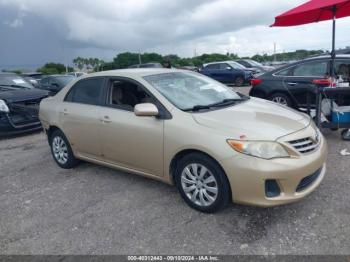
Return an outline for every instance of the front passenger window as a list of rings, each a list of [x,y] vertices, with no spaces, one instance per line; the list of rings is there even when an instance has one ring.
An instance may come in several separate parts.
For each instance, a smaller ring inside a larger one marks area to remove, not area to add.
[[[151,103],[155,104],[156,102],[144,89],[137,85],[131,82],[123,80],[112,80],[111,83],[109,95],[109,104],[116,107],[129,111],[133,111],[135,106],[136,105],[142,103]]]
[[[85,79],[81,80],[74,85],[68,94],[65,101],[84,104],[95,105],[99,105],[101,101],[101,97],[103,92],[103,87],[104,79],[102,78],[92,78],[90,79]]]

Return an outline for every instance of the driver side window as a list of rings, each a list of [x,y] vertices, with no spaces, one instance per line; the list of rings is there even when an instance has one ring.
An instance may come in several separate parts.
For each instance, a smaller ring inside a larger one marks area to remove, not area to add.
[[[107,105],[128,111],[133,111],[135,106],[135,105],[143,103],[151,103],[156,104],[155,99],[150,96],[143,88],[136,84],[132,82],[125,80],[111,80],[110,83],[108,101]]]

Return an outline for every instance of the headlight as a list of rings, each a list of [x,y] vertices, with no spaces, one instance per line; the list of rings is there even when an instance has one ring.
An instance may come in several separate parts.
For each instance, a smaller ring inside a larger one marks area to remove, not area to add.
[[[0,112],[3,112],[8,113],[9,111],[9,109],[5,102],[5,101],[0,99]]]
[[[288,157],[290,156],[287,152],[282,145],[276,142],[269,142],[249,141],[231,140],[227,140],[228,144],[235,150],[238,152],[252,156],[261,158],[265,159],[282,158]]]

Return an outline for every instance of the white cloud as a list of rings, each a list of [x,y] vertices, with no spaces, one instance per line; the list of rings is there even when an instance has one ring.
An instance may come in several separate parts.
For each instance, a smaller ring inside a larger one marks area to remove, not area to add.
[[[278,51],[298,49],[325,48],[330,46],[331,24],[326,22],[318,24],[292,28],[268,28],[269,24],[273,23],[275,16],[305,1],[305,0],[284,1],[276,0],[248,0],[244,1],[238,0],[139,0],[49,0],[0,0],[0,6],[17,9],[28,16],[33,15],[40,17],[53,26],[69,42],[76,48],[89,48],[119,51],[158,51],[164,53],[177,53],[183,56],[192,56],[195,49],[198,54],[206,52],[233,52],[242,55],[252,55],[256,53],[273,52],[273,42],[277,42]],[[347,45],[349,22],[344,20],[339,22],[338,44]],[[7,25],[15,27],[23,25],[25,18],[16,18]]]

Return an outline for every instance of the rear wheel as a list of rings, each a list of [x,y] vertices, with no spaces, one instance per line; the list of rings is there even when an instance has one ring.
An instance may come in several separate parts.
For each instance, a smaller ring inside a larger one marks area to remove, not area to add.
[[[269,101],[270,100],[278,104],[289,107],[292,107],[292,103],[290,97],[288,95],[281,93],[275,93],[269,97]]]
[[[244,78],[242,77],[237,77],[235,80],[235,86],[240,87],[244,85]]]
[[[69,143],[63,132],[59,130],[55,130],[51,135],[50,138],[50,142],[51,150],[53,157],[55,161],[61,168],[68,169],[75,167],[79,162],[74,156],[73,152]]]
[[[225,207],[230,199],[230,188],[226,176],[220,166],[213,160],[209,157],[205,155],[197,153],[193,153],[185,156],[179,161],[175,179],[177,187],[182,197],[188,205],[197,210],[209,213],[215,212]]]
[[[350,141],[350,129],[345,129],[341,132],[342,138],[342,139],[346,141]]]

